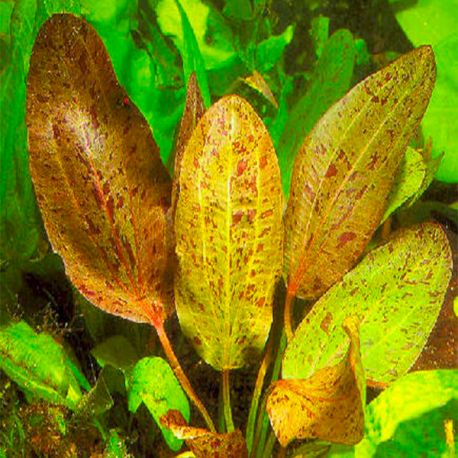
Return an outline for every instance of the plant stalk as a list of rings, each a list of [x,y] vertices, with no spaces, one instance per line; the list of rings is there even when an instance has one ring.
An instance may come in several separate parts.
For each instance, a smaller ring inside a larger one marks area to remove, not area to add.
[[[295,295],[288,289],[286,295],[284,310],[284,325],[286,336],[288,342],[292,340],[293,335],[292,318],[293,307]]]
[[[169,339],[164,328],[163,322],[152,322],[156,330],[165,354],[174,372],[182,387],[190,399],[194,404],[200,413],[210,431],[216,432],[216,430],[213,422],[205,407],[194,390],[189,380],[183,370],[174,352]]]
[[[233,432],[235,428],[233,422],[231,405],[230,396],[230,391],[229,370],[225,368],[222,372],[222,379],[223,401],[223,405],[224,415],[226,426],[226,432]]]

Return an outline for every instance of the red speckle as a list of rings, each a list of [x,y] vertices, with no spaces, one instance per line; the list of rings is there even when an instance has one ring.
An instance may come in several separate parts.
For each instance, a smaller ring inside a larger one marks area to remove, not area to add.
[[[339,236],[338,240],[339,242],[337,247],[340,248],[346,244],[347,243],[356,238],[356,234],[352,232],[345,232]]]
[[[237,165],[237,176],[241,176],[243,174],[247,167],[247,163],[246,160],[243,159],[239,161]]]
[[[257,307],[261,307],[264,306],[264,305],[266,301],[264,297],[262,297],[257,300],[256,305]]]
[[[124,97],[123,102],[122,100],[123,105],[127,107],[128,106],[130,105],[130,101],[128,97],[126,97],[128,96]]]
[[[247,214],[248,220],[250,223],[253,222],[254,218],[256,214],[256,210],[252,209],[250,209]]]
[[[261,214],[261,218],[265,218],[271,216],[273,214],[273,210],[271,209],[266,211]]]
[[[202,343],[201,339],[197,336],[195,336],[193,340],[196,345],[200,346]]]
[[[263,156],[260,158],[259,165],[262,170],[266,165],[267,163],[267,158],[266,156]]]
[[[328,169],[325,176],[328,178],[332,177],[337,175],[337,169],[335,165],[333,164],[331,164]]]
[[[232,215],[232,224],[235,225],[239,223],[243,216],[244,212],[241,210],[238,211]]]

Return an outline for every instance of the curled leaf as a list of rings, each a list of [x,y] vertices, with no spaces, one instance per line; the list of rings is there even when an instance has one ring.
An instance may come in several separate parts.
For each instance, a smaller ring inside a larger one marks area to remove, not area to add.
[[[275,282],[280,273],[282,260],[282,200],[279,167],[270,137],[262,122],[248,103],[239,97],[231,96],[220,100],[207,111],[194,131],[184,153],[179,181],[180,191],[175,220],[175,229],[179,267],[175,287],[176,307],[183,332],[191,339],[198,353],[215,368],[220,370],[241,367],[261,350],[267,337],[272,319],[272,305]]]
[[[350,272],[318,301],[296,330],[294,337],[286,349],[283,361],[282,374],[284,378],[307,378],[317,370],[328,366],[343,356],[346,338],[340,327],[346,316],[353,314],[360,319],[361,352],[367,380],[383,384],[390,383],[406,373],[418,357],[424,346],[440,311],[451,275],[451,252],[447,237],[439,225],[426,223],[420,226],[401,231],[386,244],[372,251]]]
[[[267,100],[277,109],[279,108],[278,104],[268,84],[261,74],[255,70],[250,76],[243,79],[244,83],[264,96],[265,99]]]
[[[31,171],[37,197],[51,244],[64,260],[66,272],[80,292],[93,303],[107,312],[140,322],[162,321],[171,311],[171,249],[168,237],[166,213],[170,199],[170,179],[162,163],[148,124],[118,83],[105,47],[93,28],[83,20],[66,14],[52,16],[42,27],[33,50],[28,81],[27,110]]]
[[[280,380],[273,384],[267,400],[267,411],[274,431],[281,445],[285,447],[292,441],[296,439],[319,439],[335,443],[350,444],[356,444],[363,438],[364,428],[365,383],[359,347],[359,340],[357,319],[349,318],[342,325],[350,340],[350,345],[346,355],[343,360],[334,366],[324,368],[317,371],[309,379]]]
[[[161,417],[161,423],[173,432],[178,439],[184,439],[187,445],[197,458],[248,458],[248,453],[245,441],[240,430],[235,431],[223,434],[211,432],[205,429],[188,426],[185,420],[178,410],[170,410],[167,414]]]
[[[409,140],[417,128],[429,101],[435,78],[434,56],[430,47],[421,47],[403,56],[386,67],[365,79],[326,112],[305,140],[297,156],[294,167],[290,197],[285,217],[285,273],[290,294],[305,298],[315,298],[324,292],[355,264],[381,220],[397,169]]]

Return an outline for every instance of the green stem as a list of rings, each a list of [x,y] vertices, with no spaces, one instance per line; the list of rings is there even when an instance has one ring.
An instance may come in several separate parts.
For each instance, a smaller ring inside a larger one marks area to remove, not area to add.
[[[229,370],[226,369],[222,371],[222,377],[223,399],[223,403],[224,415],[226,426],[227,432],[233,432],[235,428],[233,423],[231,406],[230,397],[230,389],[229,374]]]
[[[166,356],[170,364],[172,369],[184,390],[190,399],[199,411],[211,432],[216,432],[214,424],[208,412],[198,396],[195,392],[189,380],[183,370],[174,352],[169,339],[165,331],[162,320],[158,322],[154,321],[153,324],[156,330]]]

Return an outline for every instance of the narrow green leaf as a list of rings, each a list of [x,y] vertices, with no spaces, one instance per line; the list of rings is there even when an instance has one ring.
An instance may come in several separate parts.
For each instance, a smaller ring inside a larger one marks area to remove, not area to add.
[[[112,429],[114,430],[110,430],[108,441],[104,451],[103,458],[125,458],[129,457],[126,445],[123,439],[116,430]]]
[[[367,379],[374,382],[390,383],[407,372],[419,355],[439,314],[451,275],[451,251],[446,235],[438,225],[427,223],[417,227],[401,231],[388,243],[372,251],[350,272],[318,301],[300,325],[286,350],[283,363],[283,378],[306,378],[319,369],[327,366],[341,357],[345,349],[346,336],[340,328],[345,316],[354,314],[361,320],[361,354]]]
[[[36,334],[28,324],[22,321],[0,329],[0,368],[23,390],[35,397],[41,398],[53,403],[63,405],[74,410],[82,396],[77,380],[68,364],[68,358],[63,349],[51,336],[44,333]]]
[[[283,191],[287,197],[290,191],[292,169],[296,155],[305,137],[328,108],[346,93],[350,86],[353,71],[355,52],[352,34],[348,30],[344,29],[335,32],[325,43],[320,57],[317,62],[312,77],[311,84],[304,96],[297,101],[289,115],[278,145],[277,150],[282,175]]]
[[[188,422],[190,418],[190,410],[189,403],[180,385],[168,363],[164,359],[157,357],[145,357],[137,363],[128,377],[127,383],[129,411],[135,413],[142,402],[145,404],[161,431],[169,447],[174,451],[178,451],[182,444],[182,440],[176,439],[173,433],[160,422],[160,418],[168,413],[169,410],[178,410]]]
[[[456,419],[458,403],[458,370],[438,370],[411,373],[395,382],[370,403],[366,411],[365,436],[362,442],[355,447],[355,458],[368,458],[373,456],[394,457],[404,456],[408,457],[431,456],[442,456],[447,450],[443,421],[447,418],[447,413]],[[435,416],[425,415],[436,409],[447,407],[445,410],[436,412]],[[431,435],[422,436],[422,432],[428,431]],[[434,449],[423,447],[433,445]],[[410,421],[415,427],[409,426]]]
[[[236,368],[245,365],[261,352],[267,338],[272,319],[272,308],[274,288],[282,264],[282,200],[279,170],[276,155],[269,135],[261,120],[245,100],[237,96],[222,98],[206,112],[195,129],[183,156],[179,185],[180,191],[175,218],[176,248],[179,264],[175,288],[176,307],[181,327],[203,359],[219,370]]]
[[[309,299],[317,298],[340,279],[351,268],[355,265],[380,222],[397,170],[409,141],[416,130],[427,106],[434,85],[435,73],[434,56],[430,47],[421,47],[402,56],[394,62],[366,78],[326,112],[306,138],[299,151],[295,162],[290,197],[285,216],[285,275],[288,286],[288,295]]]

